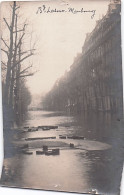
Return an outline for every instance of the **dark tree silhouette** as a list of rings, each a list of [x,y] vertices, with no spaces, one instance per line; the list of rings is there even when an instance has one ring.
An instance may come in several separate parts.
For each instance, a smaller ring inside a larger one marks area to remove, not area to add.
[[[27,48],[25,46],[24,40],[26,35],[26,28],[27,24],[24,22],[23,26],[20,30],[19,27],[19,13],[20,5],[19,7],[15,1],[14,1],[12,6],[11,7],[12,11],[12,15],[10,25],[4,17],[3,21],[8,29],[9,33],[9,39],[8,43],[2,36],[1,38],[2,44],[5,46],[1,49],[6,55],[6,62],[2,62],[2,72],[4,72],[3,77],[6,77],[4,78],[3,91],[3,110],[5,113],[3,114],[7,116],[8,119],[8,114],[12,116],[13,116],[12,119],[11,123],[12,125],[15,119],[20,117],[22,119],[21,114],[24,114],[24,110],[27,111],[24,108],[22,113],[20,106],[21,102],[20,99],[22,98],[24,99],[21,94],[21,91],[25,90],[25,93],[28,94],[28,98],[30,99],[28,90],[25,85],[25,78],[29,76],[31,76],[35,73],[28,72],[32,66],[28,64],[24,63],[24,61],[34,55],[35,48],[31,48],[28,50],[24,51],[23,48]],[[26,98],[25,100],[25,104],[23,100],[23,102],[26,108],[30,101],[26,101]],[[20,120],[16,120],[16,122],[18,121]]]

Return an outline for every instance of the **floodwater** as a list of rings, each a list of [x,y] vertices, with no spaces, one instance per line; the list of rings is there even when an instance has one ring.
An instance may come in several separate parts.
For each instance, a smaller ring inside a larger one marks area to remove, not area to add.
[[[58,135],[73,135],[84,136],[85,140],[78,141],[79,149],[70,149],[66,147],[60,147],[60,155],[52,156],[40,155],[36,155],[37,148],[40,148],[40,144],[44,141],[41,140],[28,142],[30,146],[33,146],[31,150],[34,151],[32,155],[21,154],[17,154],[10,158],[6,158],[4,161],[4,165],[2,177],[2,184],[9,186],[27,188],[43,189],[47,190],[64,191],[86,193],[93,191],[98,193],[115,195],[119,194],[119,189],[120,185],[121,175],[123,164],[123,158],[124,154],[123,150],[124,146],[123,142],[124,138],[123,125],[123,121],[109,114],[103,115],[101,114],[92,116],[84,114],[81,116],[74,116],[66,115],[60,112],[36,111],[29,111],[28,116],[23,126],[28,126],[53,125],[57,125],[58,129],[51,130],[47,131],[41,131],[29,132],[22,135],[21,139],[29,138],[42,137],[56,136],[56,140],[51,140],[51,145],[55,146],[61,141],[61,146],[71,143],[77,144],[76,140],[60,140]]]

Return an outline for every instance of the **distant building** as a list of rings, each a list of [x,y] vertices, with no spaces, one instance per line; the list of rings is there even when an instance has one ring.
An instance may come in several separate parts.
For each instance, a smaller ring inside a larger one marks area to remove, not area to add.
[[[44,108],[54,110],[67,110],[74,113],[79,113],[85,110],[86,111],[94,110],[95,111],[111,112],[113,113],[118,112],[122,112],[123,104],[123,98],[122,75],[122,67],[121,44],[121,18],[120,14],[121,8],[120,1],[113,2],[113,1],[109,4],[107,13],[101,20],[96,21],[96,26],[92,32],[87,34],[85,42],[82,48],[82,53],[78,54],[68,72],[61,78],[55,84],[53,88],[47,95],[44,100]]]

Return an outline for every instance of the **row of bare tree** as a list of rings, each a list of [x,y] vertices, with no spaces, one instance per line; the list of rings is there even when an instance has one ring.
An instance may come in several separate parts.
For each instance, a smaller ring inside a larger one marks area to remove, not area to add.
[[[2,72],[4,73],[3,82],[3,103],[4,107],[3,108],[5,113],[4,113],[9,119],[10,120],[10,116],[14,116],[12,117],[11,118],[11,122],[13,125],[13,122],[19,123],[23,118],[26,111],[27,107],[31,100],[31,96],[26,86],[25,82],[25,78],[34,74],[30,72],[29,71],[32,66],[28,63],[24,63],[26,59],[34,55],[34,51],[35,51],[34,47],[29,49],[30,48],[27,49],[25,45],[26,31],[26,27],[27,25],[25,21],[21,29],[20,27],[19,20],[19,13],[20,5],[19,7],[15,1],[11,6],[12,11],[11,12],[11,20],[10,25],[5,17],[4,19],[3,17],[3,21],[8,29],[9,35],[9,41],[7,40],[6,42],[5,38],[1,37],[1,41],[3,46],[1,49],[4,54],[6,55],[5,59],[5,63],[2,59]],[[9,117],[8,115],[9,112]]]

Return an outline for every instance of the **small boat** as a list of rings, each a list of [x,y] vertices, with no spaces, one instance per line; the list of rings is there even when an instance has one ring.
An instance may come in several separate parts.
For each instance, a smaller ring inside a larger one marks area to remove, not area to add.
[[[56,137],[50,137],[50,139],[56,139]]]
[[[57,153],[58,155],[60,150],[58,148],[56,149],[52,149],[52,152],[57,155]]]
[[[46,155],[53,155],[52,150],[48,150],[50,151],[46,151],[45,154]]]
[[[28,126],[24,126],[24,129],[28,129],[30,127]]]
[[[43,138],[38,138],[41,139],[56,139],[56,137],[41,137]]]
[[[66,136],[59,135],[59,138],[62,139],[66,139]]]
[[[42,126],[38,126],[38,128],[42,128]]]
[[[58,129],[58,126],[48,126],[52,129]]]
[[[76,136],[72,139],[83,139],[84,141],[84,136]]]
[[[84,141],[84,136],[67,136],[68,139],[83,139]]]
[[[36,151],[37,156],[38,155],[40,155],[44,154],[44,151]]]
[[[34,126],[33,131],[38,131],[38,128],[35,128]]]
[[[45,155],[59,155],[60,153],[59,154],[59,149],[51,149],[53,150],[49,150],[45,152]]]
[[[35,137],[33,138],[25,138],[26,142],[27,141],[39,140],[48,139],[56,139],[56,137]]]
[[[42,127],[42,130],[47,131],[45,130],[50,130],[50,127]]]
[[[38,128],[32,127],[30,128],[28,128],[28,132],[38,131]]]
[[[44,138],[25,138],[26,141],[30,141],[42,139]]]
[[[28,132],[31,132],[33,130],[30,128],[28,128]]]
[[[57,129],[59,127],[57,126],[38,126],[38,128],[42,128],[40,129],[44,130]]]
[[[32,155],[34,153],[30,151],[27,151],[23,150],[23,152],[22,150],[23,154]]]

